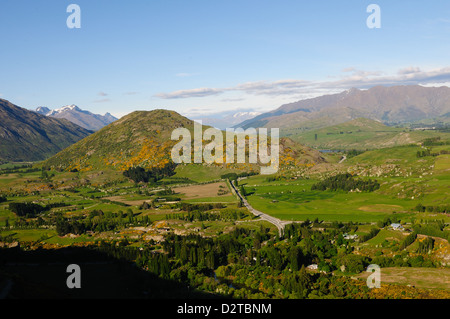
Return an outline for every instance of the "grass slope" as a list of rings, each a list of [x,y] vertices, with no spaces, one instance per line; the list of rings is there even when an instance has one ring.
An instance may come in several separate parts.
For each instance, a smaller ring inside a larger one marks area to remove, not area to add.
[[[320,149],[326,149],[345,150],[356,149],[360,150],[392,147],[419,142],[425,139],[440,136],[445,139],[450,138],[450,134],[448,133],[431,130],[410,130],[405,128],[391,127],[370,119],[360,118],[341,124],[310,131],[297,133],[296,131],[289,130],[285,131],[288,136],[297,142],[312,147]]]

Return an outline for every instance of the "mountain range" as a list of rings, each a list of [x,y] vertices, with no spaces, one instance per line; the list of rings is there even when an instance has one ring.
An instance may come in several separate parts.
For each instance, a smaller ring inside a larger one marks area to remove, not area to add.
[[[424,87],[417,85],[409,86],[394,86],[388,87],[378,86],[365,90],[353,88],[337,94],[327,95],[283,105],[273,111],[267,112],[236,125],[243,128],[254,127],[267,127],[280,128],[283,134],[296,134],[310,130],[338,124],[362,117],[378,121],[389,125],[403,123],[410,123],[426,119],[438,118],[450,112],[450,87]]]
[[[118,120],[108,113],[104,116],[96,115],[72,105],[53,111],[45,107],[40,107],[34,112],[17,106],[5,100],[0,99],[0,161],[38,161],[47,159],[57,153],[63,151],[48,161],[49,166],[61,169],[73,169],[111,166],[118,169],[139,165],[149,167],[153,165],[162,165],[170,159],[169,149],[175,144],[169,137],[174,128],[185,127],[192,131],[193,121],[173,111],[161,110],[134,112]],[[431,134],[410,132],[392,128],[392,124],[421,122],[428,123],[435,121],[447,124],[450,112],[450,87],[424,87],[416,85],[412,86],[375,87],[367,90],[351,89],[338,94],[328,95],[284,105],[273,111],[261,114],[248,112],[228,113],[226,127],[246,117],[251,118],[234,126],[243,128],[254,127],[280,128],[281,135],[290,138],[282,141],[282,152],[284,146],[289,145],[288,150],[297,149],[299,154],[310,154],[309,158],[313,162],[320,161],[320,156],[305,148],[304,144],[313,147],[332,147],[338,145],[344,148],[368,148],[417,142]],[[221,128],[225,127],[205,120],[205,124]]]
[[[104,115],[94,114],[88,111],[80,109],[77,105],[69,105],[55,110],[50,110],[49,108],[41,106],[36,109],[36,112],[43,115],[56,118],[63,118],[68,120],[88,130],[96,131],[113,122],[118,120],[108,112]]]
[[[45,116],[15,105],[4,99],[0,99],[0,161],[12,161],[16,162],[25,161],[36,161],[43,160],[91,134],[92,132],[73,123],[65,119],[61,119]]]

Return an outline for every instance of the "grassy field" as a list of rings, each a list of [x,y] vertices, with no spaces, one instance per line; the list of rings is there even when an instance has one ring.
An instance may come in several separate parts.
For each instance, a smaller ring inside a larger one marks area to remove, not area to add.
[[[396,215],[406,217],[411,214],[407,211],[414,206],[414,202],[411,200],[385,196],[381,198],[378,193],[352,193],[323,191],[311,191],[311,186],[318,180],[303,180],[276,182],[266,182],[262,177],[252,177],[240,183],[245,185],[246,192],[252,194],[247,197],[249,202],[255,209],[259,210],[283,220],[292,220],[299,221],[317,218],[328,221],[376,222],[395,212],[403,212]]]
[[[400,267],[381,268],[381,283],[391,283],[414,286],[418,288],[435,289],[450,289],[450,268],[418,268],[406,267],[408,268]],[[367,279],[369,273],[364,272],[356,277]]]
[[[370,193],[331,191],[312,191],[311,186],[323,178],[326,172],[295,180],[288,180],[284,179],[268,182],[266,176],[254,176],[241,181],[241,185],[245,185],[248,201],[256,209],[284,220],[301,220],[318,218],[327,221],[377,222],[396,212],[396,217],[406,220],[416,217],[425,219],[431,217],[418,214],[413,212],[413,208],[420,203],[427,205],[442,205],[449,204],[450,192],[449,154],[417,158],[417,152],[423,149],[419,146],[400,146],[387,149],[369,151],[349,159],[341,164],[340,171],[349,171],[358,175],[363,179],[376,179],[380,184],[380,189]],[[442,214],[438,217],[450,221],[449,216]],[[450,146],[440,146],[436,151],[443,149],[448,150]]]
[[[381,245],[383,242],[388,241],[396,241],[400,242],[406,237],[402,232],[393,230],[382,229],[375,237],[367,241],[366,244],[377,246],[375,245]]]

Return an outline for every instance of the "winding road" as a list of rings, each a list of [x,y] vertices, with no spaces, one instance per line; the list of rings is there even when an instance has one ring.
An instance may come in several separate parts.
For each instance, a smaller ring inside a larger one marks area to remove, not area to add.
[[[292,222],[287,221],[283,221],[272,216],[266,214],[253,208],[248,202],[241,194],[237,188],[234,184],[234,181],[231,181],[231,185],[233,189],[236,194],[240,199],[248,210],[256,216],[261,218],[261,219],[269,222],[276,226],[279,232],[280,238],[284,233],[284,229],[286,225],[292,223]]]
[[[347,158],[344,154],[343,156],[339,162],[339,164],[343,163]]]

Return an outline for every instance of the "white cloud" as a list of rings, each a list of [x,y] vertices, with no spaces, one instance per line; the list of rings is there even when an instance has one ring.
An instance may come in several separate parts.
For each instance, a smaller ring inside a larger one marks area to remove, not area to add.
[[[256,112],[255,108],[244,108],[242,107],[228,108],[225,110],[220,110],[216,107],[205,107],[201,108],[191,108],[183,111],[181,114],[190,118],[202,118],[206,117],[217,118],[221,118],[240,112]]]
[[[178,99],[196,97],[204,97],[208,96],[217,95],[223,93],[224,91],[223,89],[205,88],[198,88],[196,89],[182,90],[169,93],[160,93],[154,96],[164,99]]]
[[[164,99],[183,99],[195,97],[204,97],[222,94],[225,92],[243,92],[250,95],[274,96],[307,96],[311,97],[347,89],[354,87],[361,89],[366,89],[374,86],[383,85],[387,86],[398,85],[425,85],[431,83],[443,83],[450,82],[450,67],[446,67],[425,71],[422,70],[418,67],[409,66],[398,70],[396,74],[386,74],[380,71],[373,71],[361,70],[351,67],[343,69],[342,72],[347,73],[339,78],[329,81],[310,81],[294,79],[286,79],[274,81],[259,81],[242,83],[230,88],[201,88],[186,90],[182,90],[169,93],[160,93],[155,96]]]
[[[420,73],[421,71],[421,69],[417,67],[411,67],[413,66],[401,69],[397,72],[399,75],[403,75],[416,73]]]

